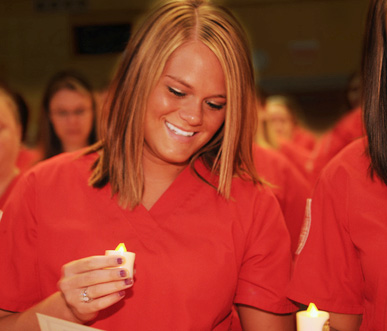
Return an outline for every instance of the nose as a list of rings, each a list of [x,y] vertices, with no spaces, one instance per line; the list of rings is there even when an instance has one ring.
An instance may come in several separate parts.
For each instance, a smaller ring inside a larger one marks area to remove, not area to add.
[[[201,104],[186,104],[184,108],[180,109],[179,114],[181,118],[185,121],[191,126],[198,126],[202,124],[203,118],[202,108]]]

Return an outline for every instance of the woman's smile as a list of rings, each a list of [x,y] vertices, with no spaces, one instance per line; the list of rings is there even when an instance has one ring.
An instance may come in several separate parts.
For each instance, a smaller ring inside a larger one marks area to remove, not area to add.
[[[218,59],[212,51],[201,42],[193,41],[181,46],[174,51],[167,62],[159,80],[149,96],[146,113],[144,130],[145,138],[145,144],[144,155],[158,163],[161,161],[167,164],[181,164],[188,163],[191,157],[214,137],[224,122],[226,105],[226,90],[223,70]]]
[[[167,127],[167,128],[175,134],[179,136],[190,137],[192,137],[195,133],[196,132],[191,132],[182,130],[172,124],[167,121],[165,122]]]

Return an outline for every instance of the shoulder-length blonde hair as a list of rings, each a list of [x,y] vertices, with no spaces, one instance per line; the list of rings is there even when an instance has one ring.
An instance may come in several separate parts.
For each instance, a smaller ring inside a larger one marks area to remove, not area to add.
[[[159,79],[167,61],[173,52],[180,46],[192,40],[199,40],[209,47],[219,60],[225,75],[227,98],[227,104],[224,124],[211,140],[191,157],[190,164],[192,168],[195,160],[199,158],[215,173],[219,175],[218,193],[229,199],[232,179],[235,175],[258,182],[252,158],[252,144],[256,121],[256,101],[254,75],[249,44],[244,30],[232,14],[226,9],[212,4],[205,0],[176,0],[160,3],[146,18],[132,36],[123,55],[122,61],[112,82],[105,109],[102,116],[101,130],[102,142],[93,149],[101,149],[101,154],[95,165],[90,181],[91,186],[102,187],[110,182],[113,195],[118,194],[120,205],[124,207],[131,206],[132,208],[141,203],[144,184],[142,162],[144,139],[144,121],[148,97]]]

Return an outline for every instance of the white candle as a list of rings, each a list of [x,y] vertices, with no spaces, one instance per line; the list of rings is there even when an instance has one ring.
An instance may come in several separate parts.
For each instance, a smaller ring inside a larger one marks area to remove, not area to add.
[[[125,247],[124,243],[120,243],[116,248],[115,250],[107,250],[105,251],[105,255],[118,255],[123,256],[125,260],[124,264],[121,265],[120,268],[124,268],[128,269],[130,278],[133,278],[133,268],[136,254],[132,252],[128,252]]]
[[[312,303],[310,303],[308,309],[305,311],[301,311],[297,312],[296,316],[297,322],[297,331],[320,331],[324,330],[324,324],[328,321],[329,317],[329,313],[324,311],[319,311],[316,306]],[[328,329],[329,331],[329,326]]]

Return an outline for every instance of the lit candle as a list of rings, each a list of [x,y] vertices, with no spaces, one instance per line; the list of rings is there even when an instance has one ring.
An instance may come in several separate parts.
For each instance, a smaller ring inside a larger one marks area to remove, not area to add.
[[[116,248],[115,250],[107,250],[105,251],[105,255],[119,255],[123,256],[125,260],[124,264],[119,267],[121,268],[127,268],[129,272],[130,278],[133,278],[133,269],[135,258],[135,253],[131,252],[128,252],[126,248],[124,243],[120,243]]]
[[[329,318],[329,313],[324,311],[319,311],[314,303],[310,303],[306,311],[301,311],[297,312],[296,316],[297,322],[297,331],[321,331],[325,329],[325,324]],[[329,326],[327,326],[327,327],[329,331]]]

